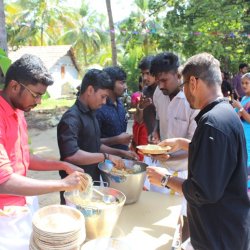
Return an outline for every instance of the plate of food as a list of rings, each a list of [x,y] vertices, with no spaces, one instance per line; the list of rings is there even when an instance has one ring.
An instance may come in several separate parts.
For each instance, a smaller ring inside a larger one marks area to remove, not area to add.
[[[140,152],[141,151],[144,154],[164,154],[168,152],[169,150],[170,152],[171,147],[169,146],[164,147],[157,145],[151,144],[147,144],[149,145],[143,145],[137,146],[137,150],[138,148]]]
[[[131,108],[127,111],[130,113],[135,113],[136,112],[136,108]]]

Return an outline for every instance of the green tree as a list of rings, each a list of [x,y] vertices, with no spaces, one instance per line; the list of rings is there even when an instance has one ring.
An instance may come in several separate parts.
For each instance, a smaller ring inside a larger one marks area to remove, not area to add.
[[[117,64],[117,51],[116,47],[115,32],[113,18],[111,4],[110,0],[106,0],[107,11],[109,20],[109,30],[111,43],[112,57],[112,63],[115,67]]]
[[[4,73],[3,74],[2,76],[1,74],[0,81],[0,89],[2,89],[4,80],[4,76],[6,73],[11,63],[11,61],[7,56],[6,52],[1,48],[0,49],[0,72]]]
[[[197,0],[183,1],[171,0],[172,8],[166,15],[164,22],[165,33],[160,34],[160,48],[163,50],[170,50],[179,53],[184,59],[197,53],[205,51],[211,53],[220,60],[223,68],[234,72],[238,66],[239,62],[249,60],[249,55],[247,52],[247,47],[249,50],[249,40],[246,32],[249,27],[247,24],[249,20],[249,1],[243,1],[221,0],[222,1],[210,0],[199,1]],[[154,1],[158,6],[166,1],[160,0],[162,1]]]
[[[48,45],[55,44],[63,30],[64,26],[67,26],[67,17],[70,11],[66,8],[61,5],[62,0],[18,0],[13,2],[9,2],[6,6],[6,17],[7,29],[9,37],[9,45],[13,47],[17,47],[21,45]]]
[[[157,37],[156,30],[161,28],[161,20],[158,18],[156,13],[152,14],[150,7],[151,0],[135,0],[135,5],[136,3],[137,9],[132,12],[129,18],[120,23],[119,27],[120,31],[120,41],[124,46],[126,51],[136,47],[141,46],[145,55],[151,54],[151,53],[156,51],[158,46],[158,41]]]
[[[105,26],[105,16],[99,15],[95,12],[90,12],[87,4],[83,3],[79,11],[77,12],[73,11],[71,15],[75,16],[69,16],[71,20],[71,24],[65,28],[65,31],[58,41],[61,44],[72,44],[77,52],[77,58],[82,64],[87,65],[92,64],[94,61],[96,64],[96,58],[102,47],[104,47],[107,45],[108,37],[108,33],[103,31],[108,29]]]

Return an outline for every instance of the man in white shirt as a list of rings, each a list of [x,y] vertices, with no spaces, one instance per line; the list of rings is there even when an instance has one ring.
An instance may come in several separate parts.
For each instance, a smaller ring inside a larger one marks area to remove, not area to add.
[[[153,143],[157,143],[162,140],[169,138],[182,137],[189,139],[191,139],[196,128],[196,124],[194,119],[198,112],[190,108],[181,86],[181,77],[178,72],[179,64],[179,59],[174,53],[164,52],[166,53],[161,53],[155,56],[151,64],[150,73],[155,76],[158,84],[153,97],[153,101],[156,108],[156,125],[151,137]],[[163,156],[155,157],[158,161],[155,165],[166,168],[173,174],[186,178],[187,176],[187,154],[183,151],[178,151],[170,155],[172,156],[167,160]],[[167,193],[170,191],[165,188],[161,188],[151,185],[149,190]]]
[[[179,63],[179,59],[174,53],[164,52],[155,56],[151,63],[150,73],[155,76],[158,86],[154,92],[153,101],[156,108],[156,125],[151,137],[153,143],[158,143],[162,140],[169,138],[183,137],[191,140],[196,127],[196,123],[194,119],[198,113],[198,111],[191,109],[189,104],[182,89],[181,78],[180,74],[178,73]],[[154,157],[157,161],[154,166],[165,168],[172,175],[187,179],[187,165],[188,161],[187,152],[180,150],[172,153],[169,159],[165,156]],[[174,191],[166,188],[165,185],[158,187],[152,184],[148,184],[146,179],[145,185],[149,190],[157,192],[174,194]],[[181,214],[186,216],[186,203],[184,199]],[[164,180],[162,182],[164,185]]]

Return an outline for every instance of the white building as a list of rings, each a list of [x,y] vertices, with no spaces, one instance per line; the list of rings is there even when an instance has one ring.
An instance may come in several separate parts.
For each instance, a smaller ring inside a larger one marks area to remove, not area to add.
[[[54,79],[54,84],[47,89],[50,97],[55,98],[59,98],[66,95],[72,94],[71,92],[76,91],[76,87],[82,82],[78,79],[79,69],[76,63],[75,56],[71,45],[62,45],[58,46],[25,46],[15,51],[9,51],[9,57],[13,62],[18,59],[25,54],[32,54],[37,56],[41,58],[47,68],[52,75]]]

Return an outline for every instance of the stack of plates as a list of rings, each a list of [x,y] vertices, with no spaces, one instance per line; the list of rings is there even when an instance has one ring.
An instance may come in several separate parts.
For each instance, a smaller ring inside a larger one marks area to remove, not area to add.
[[[30,242],[30,250],[72,250],[79,249],[86,237],[85,226],[85,221],[83,215],[77,210],[73,208],[66,206],[57,205],[53,205],[42,208],[36,212],[33,218],[32,224],[33,230]]]

